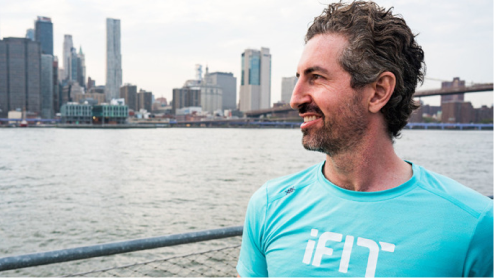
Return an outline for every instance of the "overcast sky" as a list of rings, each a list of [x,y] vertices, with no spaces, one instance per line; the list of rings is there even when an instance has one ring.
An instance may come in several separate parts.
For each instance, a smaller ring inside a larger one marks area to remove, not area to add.
[[[172,89],[181,87],[187,79],[194,79],[194,64],[208,65],[210,72],[218,71],[231,72],[237,77],[237,95],[239,90],[241,54],[246,48],[269,47],[272,55],[272,103],[281,99],[281,77],[294,76],[299,58],[304,46],[303,39],[308,26],[315,16],[319,15],[330,0],[260,0],[238,1],[216,0],[105,1],[87,0],[0,0],[0,37],[24,37],[27,28],[34,28],[34,21],[38,15],[51,17],[54,28],[54,52],[61,62],[64,34],[72,34],[75,48],[82,47],[85,54],[87,75],[96,80],[96,85],[105,85],[105,45],[106,41],[105,26],[107,17],[121,19],[123,82],[135,84],[140,88],[152,92],[157,97],[163,96],[171,101]],[[414,33],[419,33],[417,39],[425,51],[427,67],[427,77],[445,80],[459,77],[469,82],[482,83],[493,82],[493,0],[454,1],[450,0],[378,0],[379,5],[385,7],[395,6],[395,13],[402,14]],[[468,94],[464,97],[476,107],[482,104],[492,105],[493,101],[492,92]],[[440,82],[428,80],[422,88],[440,88]],[[439,97],[423,98],[424,102],[439,105]]]

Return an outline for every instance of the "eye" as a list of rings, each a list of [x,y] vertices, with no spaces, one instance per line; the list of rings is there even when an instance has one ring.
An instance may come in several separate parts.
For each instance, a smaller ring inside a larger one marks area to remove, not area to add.
[[[324,78],[320,75],[316,74],[312,74],[311,77],[311,81],[315,81],[319,79]]]

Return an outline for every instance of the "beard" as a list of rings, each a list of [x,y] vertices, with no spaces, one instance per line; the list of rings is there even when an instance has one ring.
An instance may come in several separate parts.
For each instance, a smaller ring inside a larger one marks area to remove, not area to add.
[[[364,113],[364,109],[361,107],[359,94],[356,91],[353,98],[347,103],[342,105],[331,115],[325,115],[315,103],[305,104],[299,108],[300,113],[313,112],[322,115],[323,127],[319,128],[313,127],[302,129],[303,136],[302,143],[305,149],[324,153],[330,156],[334,156],[352,149],[357,146],[362,139],[367,129],[367,122]]]

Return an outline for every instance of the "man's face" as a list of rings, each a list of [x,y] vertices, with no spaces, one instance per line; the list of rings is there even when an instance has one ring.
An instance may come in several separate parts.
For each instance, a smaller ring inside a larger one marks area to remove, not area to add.
[[[365,104],[359,91],[352,89],[350,85],[351,75],[340,66],[338,61],[347,45],[348,41],[344,36],[335,34],[315,35],[306,45],[297,69],[298,82],[293,92],[290,104],[292,108],[299,110],[300,116],[304,118],[304,123],[300,126],[303,133],[303,145],[306,149],[323,152],[331,156],[350,150],[360,142],[367,128],[367,117]]]

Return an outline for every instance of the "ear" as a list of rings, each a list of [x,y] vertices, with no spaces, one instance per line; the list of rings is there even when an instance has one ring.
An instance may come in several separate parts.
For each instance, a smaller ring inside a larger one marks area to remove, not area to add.
[[[370,96],[369,103],[369,111],[372,113],[378,113],[386,104],[389,100],[393,93],[396,83],[396,78],[394,74],[388,71],[387,71],[380,74],[378,78],[375,82],[371,84],[373,89]]]

